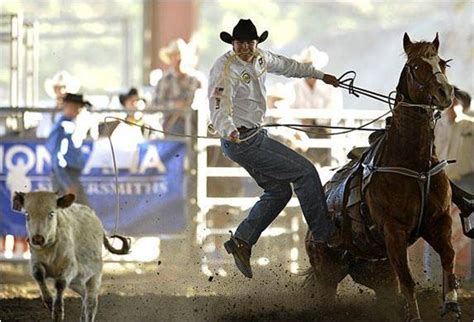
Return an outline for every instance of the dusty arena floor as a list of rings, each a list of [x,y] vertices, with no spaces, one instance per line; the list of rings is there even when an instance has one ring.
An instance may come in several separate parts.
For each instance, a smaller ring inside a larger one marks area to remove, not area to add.
[[[278,263],[254,267],[254,279],[250,280],[241,277],[228,261],[222,265],[229,273],[224,277],[217,273],[211,278],[201,273],[198,263],[189,263],[178,265],[161,261],[147,264],[124,264],[106,263],[104,276],[97,317],[97,321],[209,321],[228,320],[265,321],[269,320],[330,321],[403,321],[398,304],[392,303],[393,310],[382,310],[376,306],[373,293],[366,288],[356,285],[348,278],[339,286],[337,302],[331,303],[315,296],[315,290],[301,288],[303,277],[289,272],[284,265]],[[29,275],[27,263],[23,262],[14,264],[2,262],[0,286],[0,321],[7,321],[46,321],[50,318],[47,311],[42,305],[37,287]],[[425,321],[448,321],[439,317],[441,302],[438,286],[420,286],[418,293],[421,314]],[[68,291],[65,303],[66,320],[78,320],[80,312],[80,300],[74,293]],[[463,321],[472,321],[474,317],[474,294],[464,288],[460,301],[463,312]]]

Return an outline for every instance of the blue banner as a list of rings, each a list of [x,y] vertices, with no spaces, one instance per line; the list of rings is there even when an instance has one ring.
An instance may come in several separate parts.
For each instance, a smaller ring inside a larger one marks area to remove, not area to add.
[[[173,234],[182,232],[186,227],[186,195],[184,169],[184,160],[186,156],[186,144],[182,142],[154,140],[142,142],[132,146],[126,144],[114,145],[118,170],[118,186],[120,201],[120,213],[117,232],[131,236],[152,236],[158,234]],[[42,140],[13,140],[9,141],[3,140],[0,144],[0,235],[11,234],[17,236],[26,236],[25,220],[24,216],[11,210],[11,202],[14,191],[28,192],[38,190],[52,190],[50,175],[51,171],[51,158]],[[110,147],[107,137],[93,142],[85,142],[83,149],[87,162],[81,180],[90,202],[108,232],[113,231],[117,217],[116,183]]]

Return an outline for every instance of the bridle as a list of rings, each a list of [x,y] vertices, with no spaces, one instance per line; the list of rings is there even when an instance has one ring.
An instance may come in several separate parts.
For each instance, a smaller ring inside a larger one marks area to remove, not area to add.
[[[417,77],[415,71],[417,70],[418,66],[409,60],[404,66],[404,68],[407,72],[407,82],[411,82],[417,90],[423,93],[424,95],[425,102],[427,102],[427,105],[433,105],[433,99],[432,95],[426,92],[428,87],[436,80],[436,76],[439,74],[445,75],[441,70],[432,73],[428,80],[425,82],[420,81]],[[422,57],[418,57],[412,60],[421,59],[422,61]]]

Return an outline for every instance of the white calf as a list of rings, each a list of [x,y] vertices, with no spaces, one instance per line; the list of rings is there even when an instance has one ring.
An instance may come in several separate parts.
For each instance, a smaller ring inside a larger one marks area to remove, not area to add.
[[[102,268],[102,244],[111,252],[115,254],[127,254],[130,249],[130,240],[124,237],[116,235],[112,236],[120,239],[123,244],[121,249],[116,249],[111,246],[104,232],[101,222],[92,209],[86,206],[78,204],[73,204],[75,197],[71,194],[59,197],[54,192],[38,191],[29,193],[15,192],[12,208],[18,211],[25,210],[31,255],[30,263],[33,276],[39,286],[44,304],[52,313],[53,321],[61,321],[64,317],[63,292],[68,286],[82,297],[82,306],[81,321],[94,321],[97,310],[99,289],[101,284]],[[56,296],[54,300],[45,282],[45,278],[52,278],[55,282]]]

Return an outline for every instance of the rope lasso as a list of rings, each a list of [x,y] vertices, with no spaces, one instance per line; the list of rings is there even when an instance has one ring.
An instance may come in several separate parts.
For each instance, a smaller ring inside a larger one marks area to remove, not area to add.
[[[120,210],[120,201],[117,165],[115,151],[111,137],[111,134],[107,120],[115,120],[129,125],[134,126],[154,132],[180,137],[202,139],[216,138],[211,136],[191,135],[179,133],[169,132],[154,128],[145,124],[141,125],[115,116],[106,116],[104,119],[108,139],[111,150],[114,172],[115,191],[116,199],[116,218],[113,232],[114,236],[117,232],[119,222]],[[241,143],[249,140],[255,136],[265,127],[287,127],[299,131],[310,133],[315,133],[301,128],[321,128],[346,129],[347,131],[338,132],[329,134],[330,135],[337,135],[351,132],[359,130],[368,131],[376,131],[380,129],[367,129],[365,127],[377,121],[389,113],[390,111],[385,113],[373,120],[358,127],[327,126],[317,125],[287,124],[281,124],[275,123],[265,124],[257,127],[254,133],[240,140]]]
[[[370,121],[358,127],[327,126],[317,125],[287,124],[282,124],[274,123],[261,125],[250,135],[238,141],[243,142],[249,140],[255,136],[265,127],[286,127],[295,130],[307,133],[315,133],[302,128],[346,129],[343,131],[331,133],[327,135],[339,135],[349,133],[355,131],[376,131],[380,129],[367,129],[365,127],[376,122],[388,114],[392,112],[392,105],[395,99],[391,97],[392,91],[388,96],[358,87],[354,86],[355,77],[357,75],[355,71],[348,71],[338,78],[340,87],[344,89],[348,90],[349,94],[359,97],[359,94],[375,99],[388,104],[391,110]],[[178,137],[203,139],[214,138],[207,136],[182,134],[182,133],[169,132],[154,128],[145,124],[141,125],[118,117],[110,116],[105,116],[104,121],[106,127],[108,140],[110,145],[113,163],[115,184],[116,204],[116,218],[114,228],[114,234],[116,234],[118,228],[120,209],[120,201],[118,181],[118,176],[116,158],[110,131],[107,122],[108,119],[115,120],[129,125],[138,127],[151,131]],[[228,69],[230,64],[236,57],[236,55],[229,57],[224,70],[224,74]],[[266,66],[262,69],[261,74],[266,73]],[[354,75],[351,77],[343,78],[348,75]]]
[[[363,95],[382,102],[386,103],[390,106],[391,103],[395,102],[395,98],[391,98],[391,92],[388,96],[383,94],[372,91],[359,87],[354,86],[354,82],[357,75],[357,73],[351,70],[346,72],[338,78],[339,83],[339,87],[348,90],[349,94],[354,96],[359,97],[359,94]],[[347,76],[351,74],[353,76]]]
[[[277,127],[282,126],[286,127],[303,132],[313,134],[317,134],[314,132],[302,129],[300,128],[314,128],[337,129],[345,129],[346,131],[337,132],[331,133],[327,133],[328,136],[346,134],[355,131],[377,131],[382,129],[369,128],[365,128],[365,127],[374,123],[390,113],[392,112],[387,110],[387,112],[368,122],[358,127],[354,127],[332,126],[314,125],[292,124],[279,124],[277,123],[265,124],[261,127]]]

